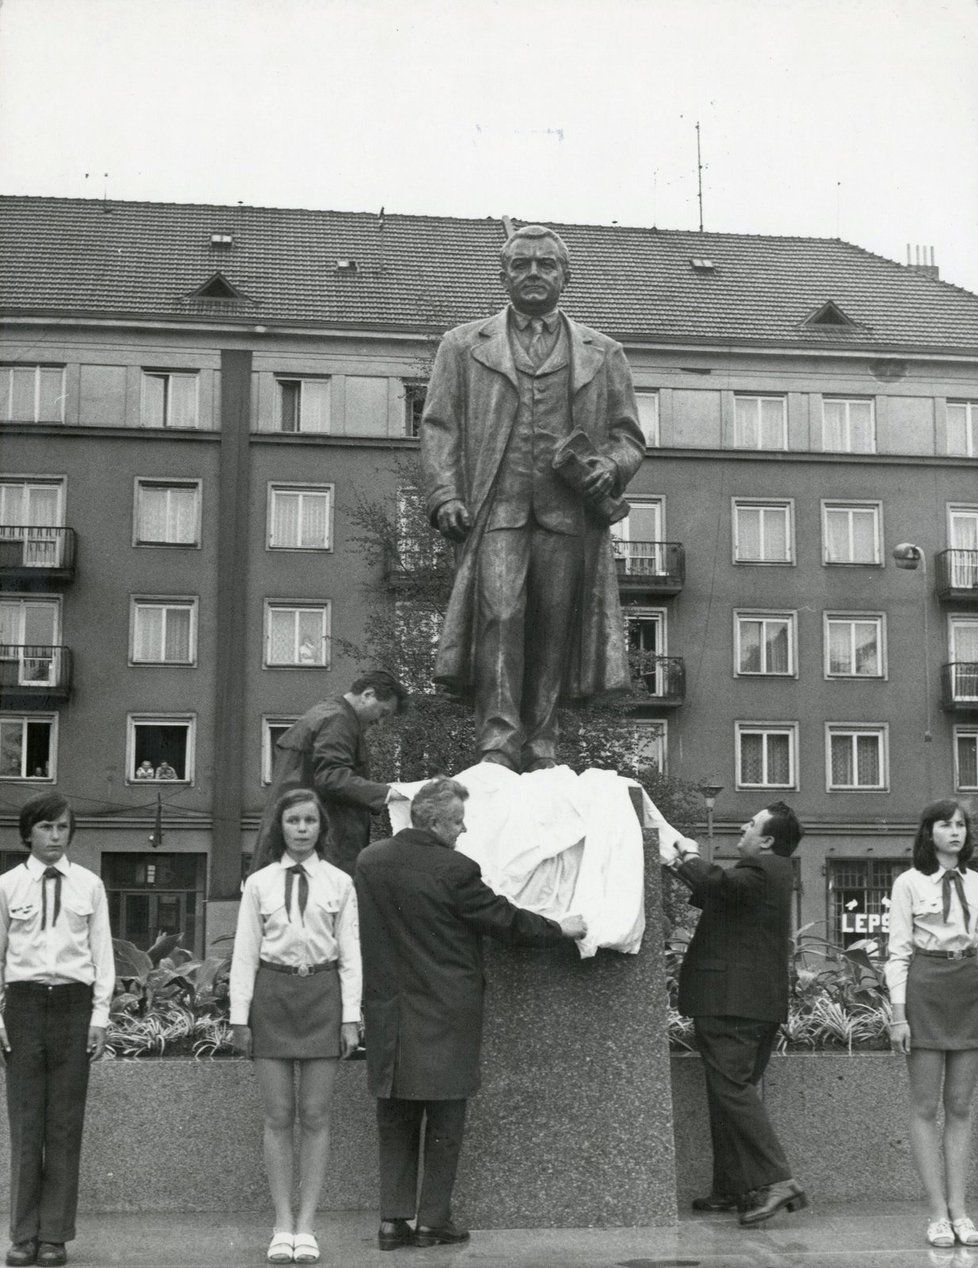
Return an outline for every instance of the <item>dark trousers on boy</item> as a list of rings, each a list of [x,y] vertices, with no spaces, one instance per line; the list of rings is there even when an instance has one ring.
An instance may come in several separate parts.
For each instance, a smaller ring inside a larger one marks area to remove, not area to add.
[[[9,982],[6,987],[4,1019],[10,1046],[6,1075],[11,1161],[11,1239],[15,1244],[35,1239],[42,1242],[63,1243],[74,1239],[82,1132],[90,1064],[87,1048],[92,1009],[92,987],[79,983],[49,986],[38,982]]]

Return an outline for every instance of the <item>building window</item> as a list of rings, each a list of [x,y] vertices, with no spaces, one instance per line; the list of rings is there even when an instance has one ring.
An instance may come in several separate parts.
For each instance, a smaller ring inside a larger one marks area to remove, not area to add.
[[[863,453],[875,453],[876,449],[873,401],[865,399],[823,398],[822,450],[828,452]]]
[[[134,545],[165,545],[200,546],[201,486],[200,481],[183,481],[177,482],[137,479],[135,483]]]
[[[735,400],[735,420],[734,447],[761,450],[786,450],[787,444],[786,398],[781,396],[736,395]]]
[[[405,421],[405,434],[410,437],[419,437],[428,384],[421,382],[404,382]]]
[[[953,701],[960,702],[978,700],[978,618],[953,617],[948,619],[949,670]]]
[[[978,401],[948,401],[946,409],[947,424],[946,431],[946,441],[947,453],[952,456],[974,457],[978,451],[976,440],[978,433]]]
[[[879,565],[881,561],[881,508],[879,504],[848,504],[823,502],[823,563],[828,564],[864,564]]]
[[[960,727],[955,729],[954,737],[955,743],[955,788],[961,791],[978,791],[978,728]]]
[[[630,755],[632,765],[636,770],[651,769],[663,777],[667,772],[667,723],[663,721],[633,718],[629,720],[632,743]]]
[[[288,433],[328,433],[330,429],[330,398],[331,384],[329,378],[276,378],[278,430]]]
[[[198,427],[198,373],[159,371],[143,371],[141,416],[142,426],[149,428],[192,429]]]
[[[0,779],[23,781],[27,780],[50,781],[56,777],[56,716],[6,714],[0,714]]]
[[[826,613],[824,619],[824,671],[827,678],[867,677],[880,678],[885,675],[885,662],[884,617],[880,615]]]
[[[794,562],[793,541],[793,505],[790,501],[767,503],[745,500],[734,500],[733,507],[734,562],[756,564],[790,564]]]
[[[794,788],[796,784],[797,725],[793,723],[784,724],[768,723],[736,723],[737,785],[740,789],[765,788]]]
[[[268,716],[262,718],[261,741],[261,785],[270,785],[273,776],[276,754],[276,746],[281,737],[298,721],[296,717]]]
[[[200,956],[203,952],[203,920],[206,866],[206,855],[194,853],[147,852],[134,853],[103,853],[101,869],[107,895],[110,925],[114,937],[128,941],[147,951],[160,936],[181,934],[180,944]]]
[[[268,488],[267,543],[269,549],[306,550],[330,550],[332,545],[332,486],[289,486],[270,484]]]
[[[636,389],[636,399],[639,425],[645,439],[646,446],[651,448],[660,446],[659,403],[659,391]]]
[[[795,672],[796,617],[794,613],[773,613],[736,612],[735,617],[735,674],[742,675],[792,676]]]
[[[189,714],[165,715],[134,714],[128,717],[127,740],[127,781],[132,782],[192,782],[194,765],[195,717]]]
[[[891,890],[896,877],[910,867],[910,860],[853,858],[828,860],[828,881],[830,924],[836,941],[846,947],[855,942],[868,939],[885,939],[889,931],[888,922]]]
[[[828,791],[883,790],[887,782],[886,759],[886,726],[843,726],[828,724],[826,730],[827,784]]]
[[[636,688],[652,697],[665,695],[668,684],[666,668],[666,614],[664,610],[629,606],[625,610],[627,643],[631,678]]]
[[[153,664],[192,665],[196,663],[197,604],[196,598],[175,599],[134,598],[132,602],[130,659],[133,664]]]
[[[265,667],[329,667],[330,606],[329,602],[318,604],[299,604],[274,601],[266,603],[265,636]]]
[[[21,564],[33,568],[62,566],[65,556],[66,533],[57,531],[46,532],[45,529],[57,530],[63,526],[65,481],[61,479],[43,480],[18,479],[14,480],[0,480],[0,541],[19,543],[18,553]]]
[[[627,517],[610,526],[613,547],[618,566],[626,575],[664,575],[668,572],[667,559],[667,546],[663,539],[664,504],[661,498],[637,496],[628,498],[631,510]]]
[[[63,367],[54,367],[32,365],[0,367],[0,407],[4,419],[13,422],[45,423],[61,423],[64,419],[65,388],[64,383],[65,372]]]
[[[4,663],[11,665],[10,673],[2,672],[2,680],[7,683],[15,682],[19,686],[34,686],[55,685],[59,680],[61,666],[60,629],[60,601],[56,599],[45,600],[10,597],[0,597],[0,666]]]

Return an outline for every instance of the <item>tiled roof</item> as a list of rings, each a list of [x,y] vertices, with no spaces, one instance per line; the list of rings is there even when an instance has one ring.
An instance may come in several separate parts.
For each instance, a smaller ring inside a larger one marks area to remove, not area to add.
[[[0,312],[236,320],[252,324],[308,323],[314,326],[439,331],[501,307],[497,252],[505,233],[500,220],[411,215],[369,213],[0,196]],[[761,236],[613,226],[554,224],[570,248],[574,278],[562,301],[569,314],[620,338],[660,341],[978,351],[978,296],[836,239]],[[209,300],[194,295],[218,270],[244,298]],[[853,324],[805,326],[831,300]],[[232,235],[231,246],[211,245],[215,232]],[[692,257],[712,260],[713,270],[693,268]],[[337,269],[339,259],[355,260],[355,269]]]

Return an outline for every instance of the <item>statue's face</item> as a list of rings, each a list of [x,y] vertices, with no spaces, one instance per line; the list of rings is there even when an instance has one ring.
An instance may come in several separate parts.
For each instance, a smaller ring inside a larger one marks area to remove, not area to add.
[[[562,266],[555,242],[549,238],[520,238],[515,241],[507,255],[506,262],[500,273],[500,279],[515,308],[530,315],[544,314],[554,309],[571,273]]]

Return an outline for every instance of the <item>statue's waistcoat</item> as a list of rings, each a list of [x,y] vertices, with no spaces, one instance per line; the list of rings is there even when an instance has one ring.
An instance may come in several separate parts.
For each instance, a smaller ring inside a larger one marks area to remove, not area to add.
[[[517,339],[509,334],[517,375],[519,401],[517,413],[497,478],[487,530],[524,527],[532,518],[545,529],[566,534],[577,534],[583,531],[583,510],[579,494],[572,491],[551,468],[556,446],[571,433],[569,340],[563,323],[560,335],[550,356],[539,369],[535,368]]]

